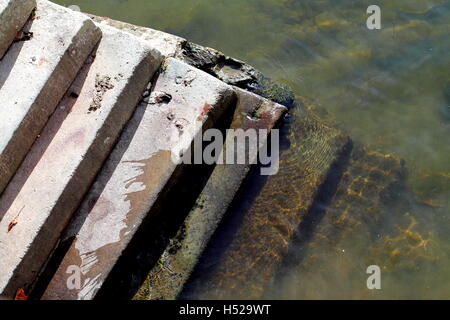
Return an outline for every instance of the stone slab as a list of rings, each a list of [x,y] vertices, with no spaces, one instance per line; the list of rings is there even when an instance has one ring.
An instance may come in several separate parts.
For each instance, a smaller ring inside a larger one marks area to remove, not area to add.
[[[0,0],[0,59],[1,59],[12,43],[15,38],[17,34],[23,27],[30,16],[32,11],[36,6],[36,0]]]
[[[28,22],[24,29],[32,33],[31,39],[14,43],[0,62],[0,133],[0,194],[20,164],[43,127],[68,88],[75,78],[82,65],[101,37],[101,32],[87,16],[81,14],[43,0],[37,0],[36,18]]]
[[[251,168],[251,164],[217,164],[212,173],[207,183],[193,208],[185,220],[176,237],[171,240],[169,245],[161,256],[160,260],[154,267],[149,274],[146,281],[135,298],[140,299],[160,299],[165,300],[177,298],[200,258],[210,239],[227,210],[235,195]],[[270,131],[287,110],[285,107],[238,88],[235,88],[238,100],[232,123],[230,129],[264,129]],[[229,136],[223,148],[231,144]],[[253,116],[259,114],[258,119]]]
[[[83,67],[75,81],[58,107],[11,182],[0,199],[0,295],[12,296],[18,288],[28,289],[38,275],[59,239],[60,235],[91,185],[126,123],[130,118],[149,81],[161,63],[160,54],[148,48],[142,40],[127,33],[106,26],[102,28],[103,37],[98,48]]]
[[[205,73],[175,59],[169,58],[162,67],[161,73],[154,84],[152,94],[140,104],[90,192],[83,202],[76,217],[66,233],[65,238],[75,237],[59,268],[50,283],[42,299],[93,299],[122,253],[126,248],[178,166],[173,156],[191,146],[195,137],[214,124],[223,112],[235,103],[235,93],[231,87]],[[70,275],[66,272],[70,266],[75,266],[81,270],[81,288],[68,290],[66,284]]]

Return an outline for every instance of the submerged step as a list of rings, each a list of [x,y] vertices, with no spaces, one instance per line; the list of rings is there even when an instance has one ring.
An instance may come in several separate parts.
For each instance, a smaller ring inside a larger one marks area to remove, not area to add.
[[[109,27],[102,27],[103,36],[97,49],[85,64],[67,93],[59,105],[0,199],[0,289],[0,295],[12,296],[18,288],[28,289],[33,282],[55,246],[63,229],[83,198],[108,155],[121,131],[133,112],[146,86],[162,61],[160,55],[152,50],[141,40],[131,35]]]
[[[314,231],[309,237],[301,237],[297,240],[290,253],[288,267],[282,277],[268,289],[267,300],[274,297],[290,299],[293,295],[288,288],[296,288],[298,296],[319,297],[323,294],[322,290],[312,291],[312,287],[316,287],[318,278],[328,274],[334,275],[329,281],[338,288],[348,284],[349,279],[341,274],[358,274],[362,268],[362,261],[367,263],[363,271],[371,264],[379,265],[386,274],[393,265],[397,268],[405,267],[409,270],[425,260],[434,258],[436,248],[411,245],[413,236],[417,244],[423,239],[421,234],[410,229],[415,223],[414,212],[405,214],[403,201],[413,199],[405,186],[406,171],[402,160],[392,154],[383,154],[367,150],[360,146],[355,146],[351,153],[348,163],[327,206],[322,208],[324,218],[315,220],[312,226]],[[332,290],[326,294],[327,299],[351,299],[355,297],[351,293]],[[299,234],[308,232],[307,228],[300,228]],[[412,238],[402,237],[402,234],[410,233]],[[426,257],[419,254],[423,250],[427,251]],[[356,264],[354,256],[362,258]],[[354,245],[355,239],[358,239],[358,246]],[[383,234],[387,240],[383,237],[373,236]],[[341,266],[345,266],[343,272]]]
[[[0,62],[0,194],[4,189],[57,105],[72,82],[86,59],[100,38],[102,33],[87,16],[81,14],[43,0],[37,0],[36,17],[27,23],[24,29],[29,32],[29,36],[13,44]]]
[[[1,59],[16,37],[17,33],[22,29],[36,5],[36,0],[0,0],[0,59]]]
[[[80,208],[64,239],[75,238],[44,294],[43,299],[93,299],[123,252],[127,247],[148,214],[162,193],[164,188],[177,169],[183,168],[183,164],[177,164],[176,159],[180,151],[191,146],[195,137],[214,124],[224,111],[235,105],[235,93],[231,87],[205,73],[177,60],[169,58],[162,67],[161,72],[153,86],[152,94],[140,104],[99,176]],[[80,270],[80,287],[68,289],[67,284],[71,275],[68,271]],[[164,212],[163,215],[173,215],[175,212]]]
[[[264,188],[252,200],[250,208],[235,206],[230,209],[228,217],[233,223],[228,223],[219,228],[209,244],[211,248],[220,248],[220,254],[216,255],[207,250],[190,281],[187,290],[182,292],[182,298],[209,299],[261,299],[274,278],[286,255],[298,227],[317,201],[322,201],[324,190],[332,189],[334,175],[342,170],[341,166],[348,156],[351,142],[347,136],[339,130],[326,126],[308,113],[296,110],[301,113],[296,115],[300,130],[290,133],[297,136],[291,140],[302,142],[295,149],[288,150],[284,155],[277,174],[268,177],[264,184]],[[225,249],[219,239],[231,234],[234,235]]]
[[[184,285],[194,269],[209,241],[223,217],[250,169],[255,159],[251,158],[247,164],[217,164],[196,203],[184,222],[178,233],[172,240],[170,245],[164,252],[159,261],[150,272],[146,280],[135,299],[177,299]],[[263,132],[259,142],[260,146],[267,143],[268,134],[277,122],[287,110],[285,107],[236,87],[238,101],[230,129],[255,130]],[[232,137],[228,136],[224,146],[225,151],[227,146],[232,146]],[[250,156],[257,157],[257,153]]]

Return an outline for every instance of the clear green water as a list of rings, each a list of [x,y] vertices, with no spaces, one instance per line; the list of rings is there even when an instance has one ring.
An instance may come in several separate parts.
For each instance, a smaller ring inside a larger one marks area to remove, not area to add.
[[[423,247],[420,255],[430,258],[429,263],[388,273],[383,279],[383,291],[368,292],[364,281],[367,256],[366,245],[357,235],[346,245],[347,253],[345,258],[324,259],[325,270],[317,271],[294,267],[268,296],[280,298],[450,298],[450,209],[450,0],[380,0],[375,2],[382,8],[382,30],[372,32],[366,28],[366,9],[373,1],[330,0],[58,0],[61,5],[77,4],[83,11],[165,31],[184,37],[199,44],[215,48],[252,65],[274,80],[289,85],[300,99],[334,125],[349,133],[354,141],[363,143],[371,150],[397,155],[405,160],[409,171],[408,186],[423,204],[406,213],[411,221],[422,221],[411,225],[411,231],[420,234],[433,245]]]

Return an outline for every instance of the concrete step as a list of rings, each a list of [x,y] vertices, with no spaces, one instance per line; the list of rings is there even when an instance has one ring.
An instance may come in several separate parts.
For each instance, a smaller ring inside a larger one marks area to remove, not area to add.
[[[101,32],[87,16],[72,11],[44,0],[37,0],[36,16],[28,22],[24,29],[30,33],[30,37],[14,43],[0,62],[0,133],[0,194],[15,172],[43,127],[68,88],[91,51],[101,37]],[[17,4],[23,2],[15,0]]]
[[[64,239],[76,237],[44,294],[43,299],[90,299],[94,298],[110,272],[161,195],[169,180],[177,168],[177,176],[184,166],[174,161],[181,150],[187,149],[204,129],[211,128],[224,111],[235,105],[235,93],[231,87],[207,74],[177,60],[169,58],[162,67],[162,72],[156,80],[148,102],[141,103],[95,183],[80,208]],[[68,289],[67,283],[76,275],[77,270],[80,277],[80,286]],[[174,215],[174,212],[164,212],[163,215]]]
[[[159,261],[150,272],[146,280],[135,299],[177,299],[185,284],[189,278],[213,234],[223,217],[241,185],[251,168],[254,161],[252,157],[248,164],[217,164],[196,203],[184,222],[177,235],[171,240],[169,245],[161,256]],[[269,133],[287,110],[285,107],[256,95],[235,87],[238,99],[237,105],[230,129],[247,129],[267,130],[261,138],[258,144],[265,145],[268,137],[265,133]],[[228,135],[224,148],[231,145],[231,137]],[[253,116],[259,114],[258,119]]]
[[[129,34],[107,27],[102,27],[103,36],[98,48],[85,64],[72,85],[50,119],[16,174],[0,198],[0,288],[0,295],[13,296],[18,288],[29,289],[56,245],[62,231],[77,208],[111,150],[122,129],[131,116],[146,86],[161,63],[161,56],[152,50],[141,40]],[[49,6],[48,11],[60,12],[58,9]],[[71,27],[77,24],[73,21],[66,21]],[[60,13],[57,18],[69,17]]]
[[[288,253],[289,247],[300,224],[306,223],[305,218],[315,205],[323,206],[324,196],[328,194],[333,186],[335,175],[342,172],[349,155],[351,143],[348,136],[336,129],[325,125],[301,109],[297,109],[296,119],[299,130],[292,131],[288,137],[292,141],[301,142],[296,147],[285,152],[277,174],[268,177],[266,181],[251,180],[253,189],[262,189],[249,200],[252,206],[233,206],[227,214],[227,220],[217,231],[211,240],[207,250],[182,294],[180,298],[189,299],[261,299],[267,287],[271,284]],[[225,249],[220,239],[229,239],[229,235],[233,235]]]
[[[101,25],[107,25],[132,34],[139,37],[143,39],[151,46],[155,48],[165,57],[175,57],[181,49],[188,41],[180,37],[157,30],[151,29],[151,28],[133,25],[128,23],[111,19],[107,17],[101,17],[89,14],[90,17],[97,23]]]
[[[22,28],[31,15],[32,11],[36,6],[36,0],[0,0],[0,59],[2,58],[16,37],[17,34]]]

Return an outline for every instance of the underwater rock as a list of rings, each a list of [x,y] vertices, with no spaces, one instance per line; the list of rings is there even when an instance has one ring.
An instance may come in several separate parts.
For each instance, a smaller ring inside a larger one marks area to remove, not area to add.
[[[445,106],[440,109],[440,112],[444,119],[448,121],[450,121],[450,105],[446,106]]]
[[[324,217],[317,227],[316,232],[320,241],[327,239],[327,243],[332,246],[337,243],[339,239],[364,228],[364,232],[368,238],[375,237],[380,232],[378,228],[388,209],[398,197],[399,186],[404,183],[405,173],[402,161],[397,157],[364,150],[360,147],[354,147],[349,163],[338,184],[336,192],[325,210]]]
[[[294,94],[287,86],[274,83],[272,80],[266,77],[260,72],[244,62],[238,60],[227,56],[216,50],[188,42],[183,45],[178,54],[177,58],[208,73],[213,75],[228,84],[233,85],[257,94],[263,97],[290,108],[294,105]]]

